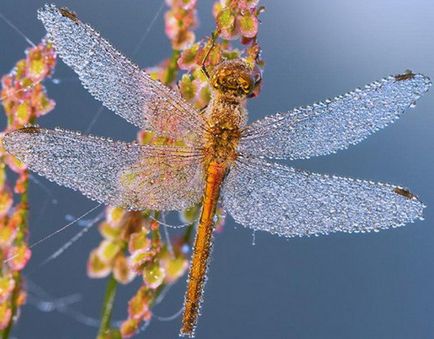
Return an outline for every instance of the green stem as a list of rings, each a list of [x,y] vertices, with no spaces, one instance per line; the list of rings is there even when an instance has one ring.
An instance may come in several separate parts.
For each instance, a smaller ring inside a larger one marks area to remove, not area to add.
[[[164,82],[166,85],[170,84],[176,79],[178,68],[177,62],[180,55],[180,51],[178,50],[173,50],[171,58],[170,58],[168,66],[166,72],[166,78],[165,76]]]
[[[110,326],[113,308],[115,295],[116,295],[117,286],[117,282],[112,275],[111,275],[107,283],[103,306],[100,326],[97,338],[99,339],[103,339],[110,329]]]

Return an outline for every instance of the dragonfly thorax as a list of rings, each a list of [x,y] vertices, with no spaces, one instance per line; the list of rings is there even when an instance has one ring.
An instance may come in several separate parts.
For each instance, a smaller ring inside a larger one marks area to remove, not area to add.
[[[223,164],[229,165],[236,159],[237,155],[236,150],[239,142],[240,136],[240,128],[231,128],[216,126],[214,126],[211,130],[207,137],[206,144],[206,154],[210,161],[214,161],[218,163]]]
[[[213,95],[208,107],[205,116],[208,122],[207,126],[207,130],[205,134],[205,148],[207,156],[210,160],[220,163],[224,163],[229,164],[234,161],[237,155],[237,149],[241,135],[241,129],[245,126],[247,119],[247,113],[244,107],[244,103],[237,100],[232,100],[218,92]]]

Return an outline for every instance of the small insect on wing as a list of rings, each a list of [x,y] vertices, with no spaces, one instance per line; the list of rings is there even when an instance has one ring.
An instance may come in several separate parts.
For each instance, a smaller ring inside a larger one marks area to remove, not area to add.
[[[245,155],[273,158],[306,159],[311,157],[329,154],[348,147],[361,141],[371,134],[393,122],[422,95],[428,90],[431,85],[429,78],[421,74],[413,74],[410,70],[405,73],[389,77],[338,97],[305,107],[297,108],[286,113],[278,113],[258,121],[247,127],[240,142],[239,151]]]
[[[32,170],[61,185],[80,191],[89,198],[103,203],[135,210],[151,209],[160,210],[180,210],[200,201],[203,188],[203,167],[200,153],[189,147],[143,146],[133,143],[116,142],[109,139],[82,135],[78,133],[59,129],[51,130],[30,127],[7,133],[3,141],[6,150],[25,163]]]
[[[115,49],[90,26],[80,21],[76,15],[66,9],[59,9],[52,5],[47,5],[38,11],[38,17],[43,23],[48,33],[49,40],[53,42],[56,51],[65,63],[75,71],[86,89],[107,107],[131,123],[141,128],[151,129],[159,134],[176,138],[181,138],[188,144],[199,144],[203,141],[201,137],[204,127],[204,121],[199,113],[175,92],[159,82],[155,80]]]
[[[287,237],[304,236],[324,234],[335,232],[367,232],[401,226],[421,218],[424,206],[416,197],[403,188],[387,184],[317,174],[266,162],[262,160],[252,159],[241,157],[231,169],[222,188],[223,206],[238,223],[255,230],[265,231]]]

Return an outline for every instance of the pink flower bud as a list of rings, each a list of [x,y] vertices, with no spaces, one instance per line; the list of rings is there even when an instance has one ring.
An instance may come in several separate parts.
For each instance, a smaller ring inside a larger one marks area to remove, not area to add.
[[[0,303],[0,330],[4,330],[9,324],[12,314],[11,305],[7,302],[3,302],[5,303]]]
[[[110,274],[111,270],[111,266],[99,258],[97,253],[98,249],[96,249],[91,252],[88,260],[87,269],[87,273],[90,278],[102,278],[106,277]]]
[[[0,192],[0,218],[5,216],[9,211],[13,203],[13,197],[12,193],[9,189],[5,188],[4,190]]]
[[[129,338],[131,337],[138,331],[140,322],[138,320],[132,319],[128,319],[121,323],[120,331],[123,339],[124,338]]]
[[[127,284],[133,280],[136,275],[134,271],[129,268],[128,262],[124,255],[119,255],[115,258],[113,268],[113,275],[116,280],[117,281],[122,284]]]
[[[0,304],[3,303],[8,299],[12,292],[15,286],[15,281],[10,273],[0,277]]]
[[[12,247],[8,249],[8,253],[7,257],[11,259],[9,260],[8,261],[8,266],[14,271],[21,271],[25,266],[29,260],[31,256],[31,252],[27,245],[28,244],[22,243],[20,244]]]
[[[103,240],[98,247],[96,252],[100,260],[108,264],[110,264],[116,256],[122,249],[122,245],[121,243],[117,241]]]
[[[237,25],[241,34],[242,35],[247,38],[252,38],[256,36],[258,31],[258,18],[249,11],[246,11],[244,14],[237,16]]]
[[[161,267],[159,262],[151,262],[153,263],[149,263],[144,267],[143,272],[143,279],[146,286],[152,289],[156,289],[157,288],[163,283],[165,276],[165,270]]]

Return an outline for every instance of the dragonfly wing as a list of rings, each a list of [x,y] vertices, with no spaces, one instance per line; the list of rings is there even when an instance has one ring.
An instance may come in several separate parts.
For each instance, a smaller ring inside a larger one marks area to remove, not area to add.
[[[235,221],[247,227],[288,237],[324,234],[340,231],[345,232],[366,232],[400,226],[421,218],[424,206],[416,197],[403,188],[392,185],[332,176],[316,174],[262,161],[242,158],[231,169],[227,177],[222,190],[223,207],[231,214]]]
[[[111,140],[98,137],[82,135],[78,133],[59,129],[51,130],[30,127],[11,132],[5,135],[3,143],[7,151],[25,163],[32,170],[61,185],[80,191],[89,198],[103,203],[135,210],[151,209],[160,210],[179,210],[198,202],[202,196],[203,178],[202,164],[199,152],[187,147],[142,146],[134,143],[115,142]]]
[[[420,74],[414,74],[409,71],[403,74],[389,77],[338,97],[306,107],[297,108],[287,113],[279,113],[256,122],[248,126],[240,143],[240,152],[249,155],[273,158],[307,159],[313,156],[326,155],[348,147],[361,141],[374,132],[386,126],[395,120],[424,93],[428,90],[431,85],[429,78]]]
[[[65,9],[59,9],[52,5],[47,5],[38,11],[38,17],[43,23],[49,36],[62,60],[76,72],[84,86],[92,95],[110,109],[131,123],[141,128],[151,129],[162,135],[166,135],[176,138],[190,139],[194,138],[193,133],[197,133],[203,128],[204,122],[197,110],[192,107],[177,93],[155,80],[115,49],[90,26],[82,22],[71,12]],[[201,138],[195,138],[195,142],[200,142]]]

